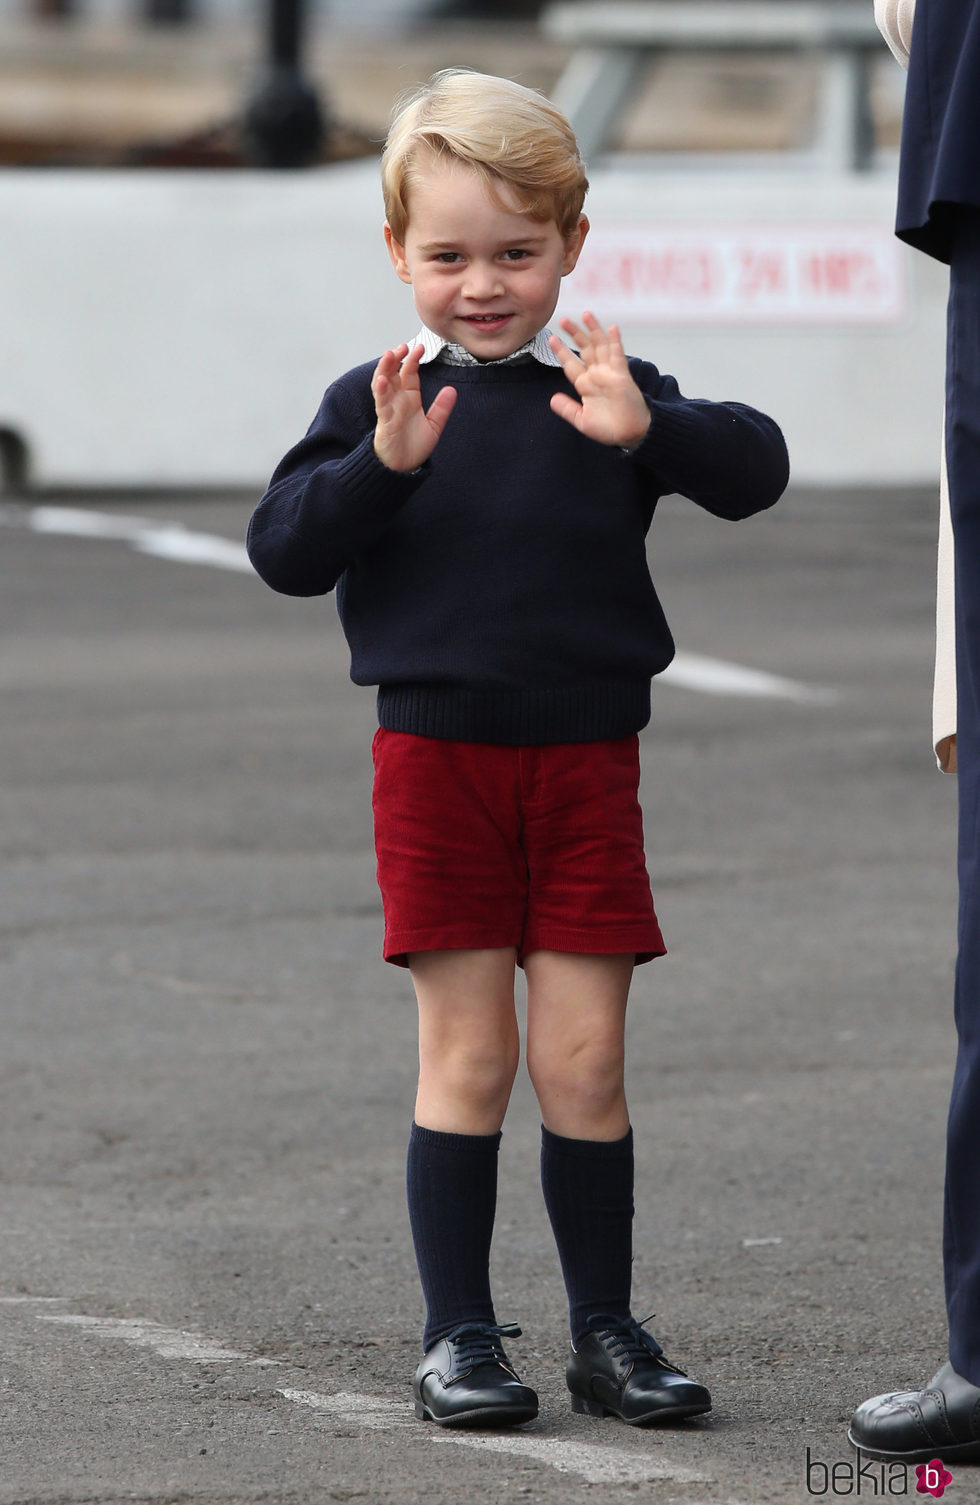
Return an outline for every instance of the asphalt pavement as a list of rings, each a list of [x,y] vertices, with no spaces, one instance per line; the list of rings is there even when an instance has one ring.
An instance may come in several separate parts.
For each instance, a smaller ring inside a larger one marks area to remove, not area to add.
[[[9,499],[0,513],[0,802],[0,1080],[0,1502],[427,1505],[606,1502],[751,1505],[842,1495],[917,1494],[914,1471],[858,1473],[844,1435],[848,1412],[870,1393],[924,1383],[944,1358],[940,1225],[944,1117],[953,1056],[955,782],[936,772],[929,731],[936,500],[932,495],[791,493],[772,513],[732,526],[668,498],[651,531],[651,562],[681,650],[777,676],[742,694],[665,682],[642,740],[648,859],[670,955],[637,971],[631,1008],[629,1085],[638,1164],[634,1306],[676,1360],[713,1390],[712,1419],[649,1432],[571,1414],[564,1390],[565,1312],[558,1267],[537,1184],[538,1114],[522,1076],[505,1127],[493,1269],[499,1319],[523,1325],[511,1356],[542,1397],[541,1417],[515,1435],[447,1435],[414,1420],[409,1397],[422,1320],[403,1199],[404,1150],[415,1085],[414,1007],[406,974],[382,962],[369,811],[373,694],[353,686],[332,600],[280,599],[240,568],[239,546],[254,497],[99,496]],[[92,528],[46,525],[36,508],[56,504],[103,517]],[[980,1499],[980,1471],[953,1467],[952,1501]],[[165,547],[199,534],[233,541],[227,552]]]

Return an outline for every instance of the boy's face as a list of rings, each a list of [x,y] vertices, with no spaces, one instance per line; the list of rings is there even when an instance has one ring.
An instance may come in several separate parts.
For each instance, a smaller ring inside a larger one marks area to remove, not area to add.
[[[520,207],[509,186],[501,182],[497,189],[501,203],[494,202],[478,172],[458,162],[435,161],[412,187],[404,245],[395,240],[387,223],[384,236],[398,277],[413,287],[416,310],[424,325],[482,360],[498,359],[514,353],[546,326],[556,307],[561,279],[575,267],[589,225],[584,216],[566,241],[554,221],[533,221]]]

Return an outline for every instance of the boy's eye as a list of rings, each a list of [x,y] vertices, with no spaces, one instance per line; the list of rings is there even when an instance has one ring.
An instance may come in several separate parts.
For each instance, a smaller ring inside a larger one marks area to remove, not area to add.
[[[519,261],[525,259],[529,254],[527,250],[522,248],[511,248],[505,252],[505,259],[512,261]]]
[[[453,264],[461,259],[458,253],[451,252],[438,253],[436,259],[439,263],[446,264]]]

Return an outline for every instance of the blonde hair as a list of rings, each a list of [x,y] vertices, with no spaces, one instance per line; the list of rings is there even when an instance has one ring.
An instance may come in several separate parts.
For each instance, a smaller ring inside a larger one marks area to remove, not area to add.
[[[564,115],[540,93],[507,79],[452,67],[435,73],[429,82],[397,107],[381,160],[382,187],[387,220],[396,241],[403,242],[408,221],[408,202],[412,186],[435,158],[458,161],[476,170],[484,179],[489,192],[496,197],[502,182],[510,187],[527,216],[538,221],[554,220],[562,236],[572,235],[578,224],[588,184],[573,130]]]

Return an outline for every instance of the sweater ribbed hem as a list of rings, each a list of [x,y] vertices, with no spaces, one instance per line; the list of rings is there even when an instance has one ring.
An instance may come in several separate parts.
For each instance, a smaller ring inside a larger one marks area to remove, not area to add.
[[[476,689],[458,686],[413,684],[380,687],[378,697],[379,724],[388,730],[448,740],[524,746],[611,740],[632,736],[646,726],[650,718],[650,681],[646,679],[638,681],[608,682],[537,689]]]

